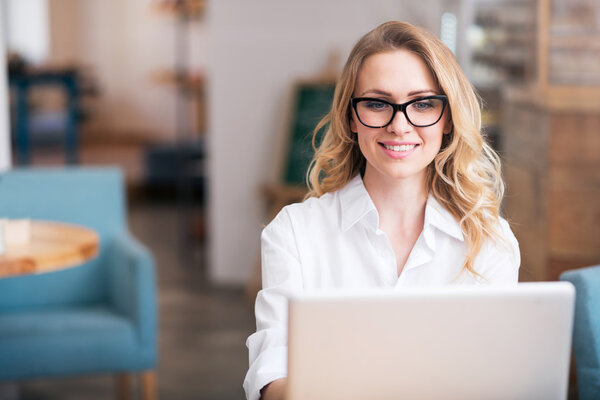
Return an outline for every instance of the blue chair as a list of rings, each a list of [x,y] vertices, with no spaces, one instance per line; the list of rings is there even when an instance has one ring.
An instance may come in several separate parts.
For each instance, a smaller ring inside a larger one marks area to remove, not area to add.
[[[50,273],[0,279],[0,381],[17,381],[26,379],[84,374],[115,373],[118,378],[118,385],[125,394],[131,373],[140,373],[143,397],[148,399],[156,397],[155,369],[157,357],[157,319],[155,274],[153,258],[147,249],[133,238],[127,228],[122,174],[116,168],[83,168],[70,167],[57,169],[16,169],[0,174],[0,218],[25,218],[60,221],[88,226],[96,230],[100,237],[100,251],[96,258],[80,266]]]
[[[576,289],[576,303],[573,338],[573,350],[576,364],[579,400],[595,400],[600,399],[600,265],[565,272],[560,276],[560,280],[572,282]]]

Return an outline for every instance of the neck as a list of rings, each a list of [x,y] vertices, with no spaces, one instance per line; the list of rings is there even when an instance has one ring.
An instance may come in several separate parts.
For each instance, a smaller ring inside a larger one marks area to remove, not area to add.
[[[372,169],[367,167],[363,180],[365,187],[371,198],[378,212],[380,219],[380,228],[393,224],[401,229],[414,228],[416,224],[422,226],[424,219],[425,206],[427,201],[428,191],[425,179],[425,173],[405,178],[396,179],[383,176],[381,174],[373,173]]]

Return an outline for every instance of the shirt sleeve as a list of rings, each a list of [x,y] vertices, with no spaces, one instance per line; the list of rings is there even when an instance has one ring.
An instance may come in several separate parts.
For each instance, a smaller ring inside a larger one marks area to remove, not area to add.
[[[286,207],[278,215],[262,232],[261,239],[262,290],[258,293],[255,306],[255,311],[257,330],[245,341],[249,351],[249,369],[244,381],[244,389],[248,400],[257,400],[260,396],[260,391],[264,386],[273,381],[287,376],[287,327],[288,299],[291,294],[301,289],[302,283],[300,264],[296,241],[288,207]]]
[[[481,268],[482,274],[488,283],[493,284],[516,284],[518,281],[518,277],[521,260],[519,246],[517,241],[506,219],[500,218],[500,232],[502,237],[494,243],[488,242],[482,250],[480,254],[481,258]]]

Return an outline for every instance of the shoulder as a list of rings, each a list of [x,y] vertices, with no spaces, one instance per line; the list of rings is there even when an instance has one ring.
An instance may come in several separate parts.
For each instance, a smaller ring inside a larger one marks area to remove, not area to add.
[[[261,253],[263,268],[263,282],[272,282],[273,276],[279,276],[275,271],[287,270],[295,263],[300,263],[309,254],[314,254],[319,246],[323,245],[326,240],[339,232],[339,224],[333,216],[337,214],[328,210],[335,210],[335,195],[325,195],[320,198],[308,199],[306,201],[285,206],[278,214],[263,230],[261,236]]]
[[[320,217],[324,215],[331,215],[339,210],[339,203],[338,198],[339,192],[324,193],[321,197],[311,197],[300,203],[296,203],[285,207],[284,208],[291,217],[296,218],[302,218],[304,219],[309,218]]]
[[[518,257],[520,255],[518,242],[507,220],[500,216],[498,220],[499,230],[499,237],[492,246],[499,249],[503,249],[514,257]]]
[[[491,283],[516,283],[521,262],[519,244],[507,221],[503,218],[499,216],[497,228],[497,237],[487,240],[482,247],[476,260],[476,264],[475,268]]]
[[[262,233],[269,232],[292,229],[299,226],[307,226],[316,223],[323,223],[332,222],[339,213],[338,191],[324,194],[320,197],[311,197],[300,203],[295,203],[285,206],[265,228]]]

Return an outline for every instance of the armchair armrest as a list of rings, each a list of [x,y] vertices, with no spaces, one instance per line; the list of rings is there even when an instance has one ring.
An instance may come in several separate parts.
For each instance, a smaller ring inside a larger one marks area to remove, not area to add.
[[[133,320],[142,346],[156,346],[157,319],[157,312],[155,266],[153,257],[146,247],[139,242],[127,231],[121,231],[114,234],[108,243],[106,256],[109,264],[109,299],[111,303],[119,312]]]

